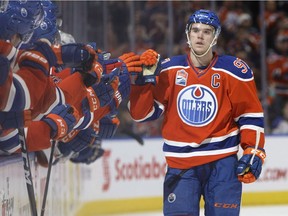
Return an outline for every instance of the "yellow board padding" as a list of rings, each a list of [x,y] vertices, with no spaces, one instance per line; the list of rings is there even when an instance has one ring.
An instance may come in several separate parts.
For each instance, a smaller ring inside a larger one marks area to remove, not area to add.
[[[162,211],[162,197],[150,197],[148,198],[140,198],[115,200],[95,201],[87,202],[82,204],[81,207],[75,216],[97,216],[126,213],[145,212]],[[242,200],[242,206],[255,205],[265,205],[288,204],[288,191],[280,191],[278,192],[259,192],[243,193]],[[201,200],[201,207],[203,207],[203,200]]]

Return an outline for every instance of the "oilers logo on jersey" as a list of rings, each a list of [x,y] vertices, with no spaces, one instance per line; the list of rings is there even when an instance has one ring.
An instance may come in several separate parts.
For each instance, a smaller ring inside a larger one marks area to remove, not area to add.
[[[215,117],[217,113],[218,107],[217,99],[213,91],[207,87],[203,85],[195,84],[197,85],[191,85],[186,87],[179,92],[177,100],[177,108],[178,114],[183,122],[191,126],[200,127],[204,126],[210,123]]]

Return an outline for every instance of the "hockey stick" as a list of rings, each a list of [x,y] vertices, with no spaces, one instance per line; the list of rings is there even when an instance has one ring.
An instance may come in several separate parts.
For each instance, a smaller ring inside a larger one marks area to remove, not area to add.
[[[30,205],[32,216],[37,216],[37,209],[34,191],[34,188],[32,178],[31,169],[28,152],[27,151],[27,146],[25,137],[25,133],[24,128],[18,128],[19,140],[21,145],[21,149],[23,161],[24,171],[27,189]]]
[[[47,173],[45,188],[43,198],[41,210],[41,216],[44,216],[45,209],[47,196],[48,192],[49,185],[51,172],[52,167],[53,159],[54,150],[56,145],[56,141],[54,140],[52,140],[51,150],[50,155],[48,168]]]
[[[169,188],[173,188],[171,187],[174,186],[180,179],[189,169],[185,169],[183,170],[177,175],[176,175],[168,185]]]
[[[140,145],[144,145],[144,141],[142,137],[139,135],[131,131],[124,129],[120,131],[120,133],[124,134],[136,140]]]
[[[255,159],[256,152],[257,152],[260,140],[261,133],[259,129],[257,129],[256,132],[256,141],[254,151],[252,156],[249,162],[249,163],[246,168],[242,173],[238,174],[239,175],[243,175],[248,172],[249,172],[250,169],[253,163],[254,157]]]

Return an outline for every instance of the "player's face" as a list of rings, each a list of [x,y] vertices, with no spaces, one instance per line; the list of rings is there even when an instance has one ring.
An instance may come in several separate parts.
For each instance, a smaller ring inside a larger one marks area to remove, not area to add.
[[[201,54],[205,52],[209,47],[214,37],[214,29],[212,26],[204,24],[198,23],[194,23],[193,25],[192,23],[191,29],[189,35],[192,47],[196,54]]]

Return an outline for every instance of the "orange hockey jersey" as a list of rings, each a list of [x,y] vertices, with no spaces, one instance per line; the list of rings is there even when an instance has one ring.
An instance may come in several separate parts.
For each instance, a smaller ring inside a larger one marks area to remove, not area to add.
[[[142,86],[132,86],[130,98],[128,105],[132,118],[138,122],[142,122],[156,119],[164,115],[162,126],[162,135],[164,140],[163,149],[166,159],[168,165],[173,168],[185,169],[189,168],[217,160],[224,157],[237,153],[240,143],[243,149],[249,146],[260,148],[264,148],[264,116],[260,101],[257,96],[256,87],[254,81],[253,73],[245,62],[237,58],[230,56],[218,56],[214,53],[214,58],[206,69],[202,70],[195,68],[190,59],[189,55],[176,56],[162,61],[158,83],[154,86],[150,84]],[[256,142],[256,135],[260,136],[260,140],[258,144]]]

